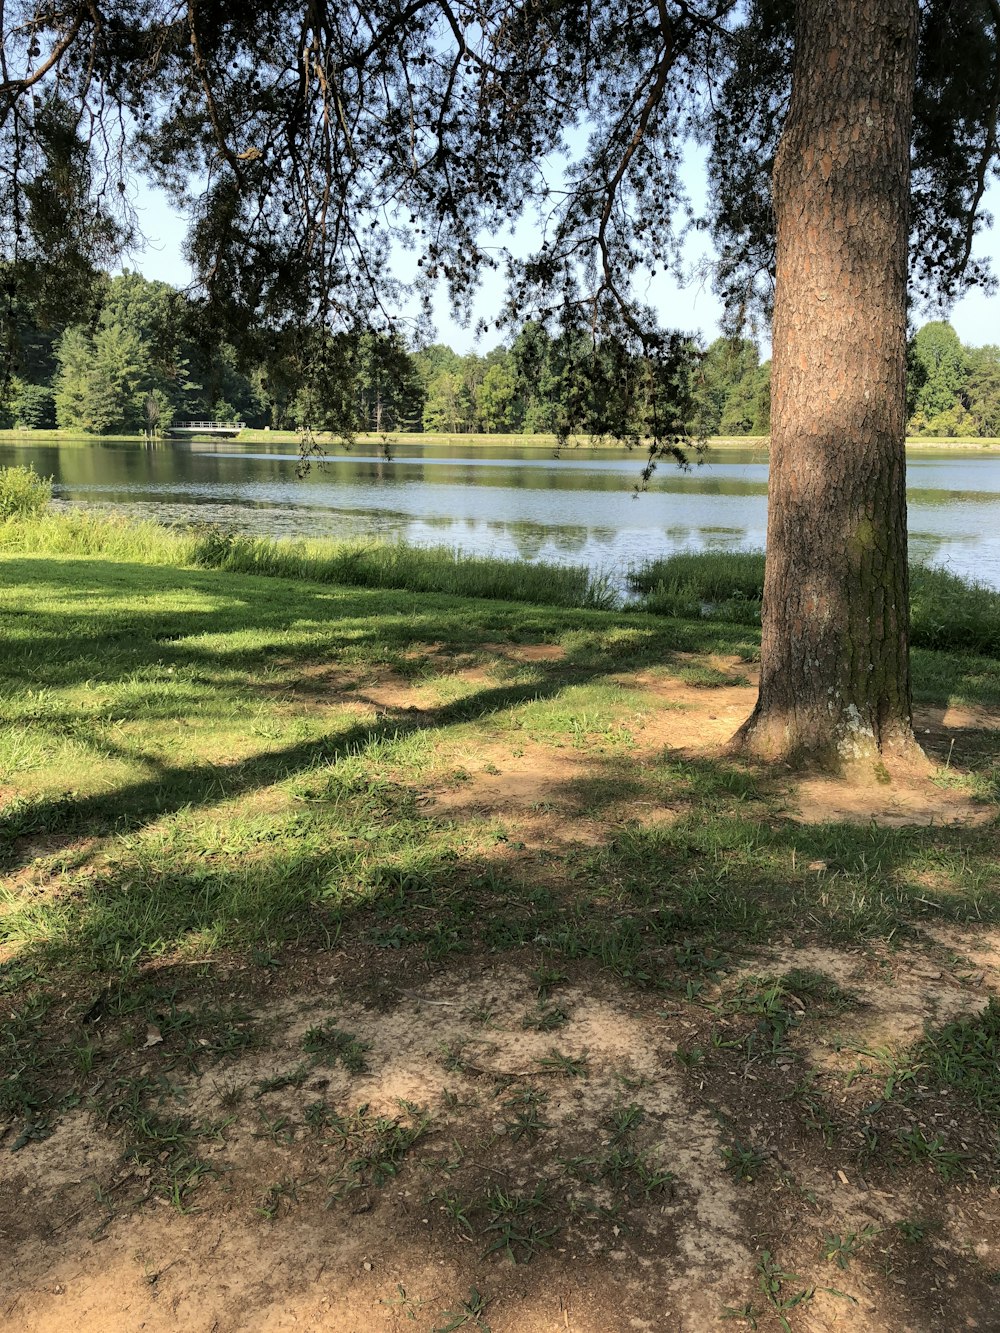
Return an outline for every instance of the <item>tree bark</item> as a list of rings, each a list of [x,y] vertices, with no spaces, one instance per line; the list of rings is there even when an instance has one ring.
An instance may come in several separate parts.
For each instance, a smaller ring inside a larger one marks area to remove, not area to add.
[[[908,579],[904,457],[909,170],[919,0],[799,0],[792,97],[774,169],[773,192],[777,229],[769,499],[760,692],[755,711],[734,738],[736,746],[769,759],[843,761],[913,750],[908,645]]]

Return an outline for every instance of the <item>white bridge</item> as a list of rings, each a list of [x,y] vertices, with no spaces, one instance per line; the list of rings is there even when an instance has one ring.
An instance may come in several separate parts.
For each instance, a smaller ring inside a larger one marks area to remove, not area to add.
[[[185,436],[206,434],[222,436],[233,436],[239,434],[245,427],[245,422],[199,420],[175,423],[168,428],[168,434]]]

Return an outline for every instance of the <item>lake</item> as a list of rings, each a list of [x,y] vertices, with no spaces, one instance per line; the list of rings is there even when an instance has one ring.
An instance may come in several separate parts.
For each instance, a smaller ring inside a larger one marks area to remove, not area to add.
[[[645,494],[635,494],[643,457],[618,450],[565,450],[560,457],[538,448],[397,445],[389,462],[364,443],[312,466],[306,477],[297,477],[298,457],[291,447],[227,442],[164,442],[149,446],[88,442],[84,444],[0,444],[0,465],[32,462],[38,472],[53,477],[59,501],[109,508],[169,522],[209,522],[255,533],[340,539],[373,536],[426,545],[448,545],[466,552],[584,564],[607,571],[619,582],[629,566],[669,552],[763,547],[766,527],[767,460],[761,447],[716,449],[687,472],[662,462]],[[912,556],[1000,588],[1000,453],[921,450],[908,458],[909,518]]]

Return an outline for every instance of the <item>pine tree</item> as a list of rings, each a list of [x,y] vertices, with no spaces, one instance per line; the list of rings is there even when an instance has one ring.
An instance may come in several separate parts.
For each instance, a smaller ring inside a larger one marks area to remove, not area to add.
[[[57,349],[57,370],[54,383],[56,416],[59,427],[69,430],[86,430],[88,388],[92,371],[94,353],[92,341],[86,329],[79,325],[72,325],[65,330]]]

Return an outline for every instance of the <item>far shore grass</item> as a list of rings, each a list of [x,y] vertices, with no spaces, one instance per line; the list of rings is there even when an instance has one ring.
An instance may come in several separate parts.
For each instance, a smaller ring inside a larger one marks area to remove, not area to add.
[[[560,445],[555,434],[506,434],[416,432],[394,431],[383,435],[370,432],[357,433],[352,447],[380,450],[394,445],[478,449],[521,449],[554,451]],[[0,430],[0,444],[29,445],[61,444],[78,447],[124,445],[159,448],[188,442],[165,435],[150,442],[143,436],[83,436],[78,432],[59,430]],[[1000,438],[960,437],[939,438],[922,436],[906,438],[907,451],[936,450],[1000,451]],[[298,431],[248,429],[229,439],[233,442],[300,447],[303,436]],[[769,436],[735,436],[731,437],[711,437],[704,442],[708,450],[751,449],[767,452]],[[594,439],[587,436],[573,436],[561,446],[565,450],[626,449],[627,445],[610,438]],[[336,449],[344,447],[341,438],[319,431],[311,437],[318,445]],[[199,441],[213,437],[195,437]]]

